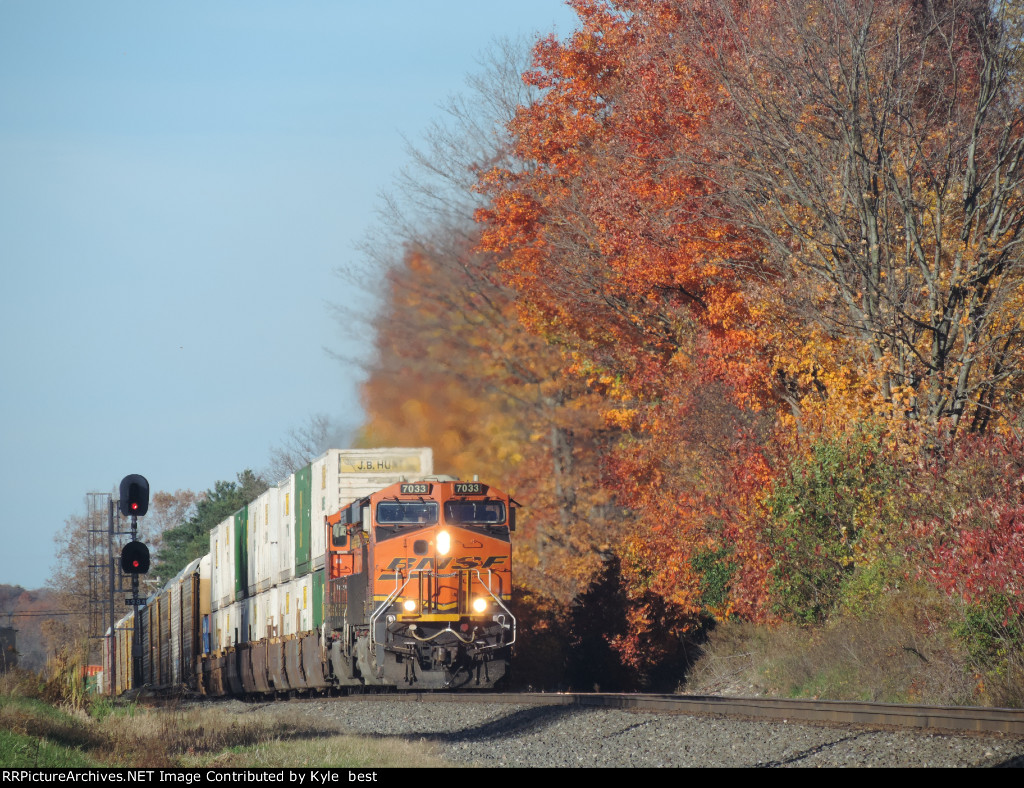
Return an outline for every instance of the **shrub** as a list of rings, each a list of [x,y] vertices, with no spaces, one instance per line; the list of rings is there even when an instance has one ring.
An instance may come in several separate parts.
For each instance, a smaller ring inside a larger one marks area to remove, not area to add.
[[[783,618],[805,624],[823,622],[839,601],[843,587],[857,569],[867,569],[886,554],[895,516],[893,494],[898,482],[898,469],[886,456],[878,432],[857,428],[849,435],[820,439],[812,445],[808,457],[794,458],[784,478],[774,486],[765,500],[769,519],[763,535],[774,560],[769,587],[774,612]]]

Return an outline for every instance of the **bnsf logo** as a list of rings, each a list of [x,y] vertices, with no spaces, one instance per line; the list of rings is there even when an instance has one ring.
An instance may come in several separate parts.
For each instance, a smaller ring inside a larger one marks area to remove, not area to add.
[[[383,570],[392,574],[386,577],[382,574],[379,579],[393,579],[393,573],[400,571],[433,569],[438,572],[448,569],[466,569],[498,567],[506,562],[508,556],[497,555],[485,558],[475,557],[446,558],[435,564],[434,558],[426,557],[420,559],[414,558],[396,558]]]

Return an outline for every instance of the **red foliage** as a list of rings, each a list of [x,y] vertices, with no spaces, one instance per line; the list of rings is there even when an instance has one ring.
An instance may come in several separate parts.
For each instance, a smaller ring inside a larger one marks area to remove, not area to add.
[[[928,574],[938,587],[949,595],[973,604],[985,604],[1000,596],[1007,602],[1009,612],[1024,613],[1024,459],[1024,441],[1011,437],[963,439],[942,458],[942,465],[934,469],[934,476],[947,495],[964,494],[960,502],[947,501],[954,512],[929,518],[916,524],[914,530],[928,564]]]

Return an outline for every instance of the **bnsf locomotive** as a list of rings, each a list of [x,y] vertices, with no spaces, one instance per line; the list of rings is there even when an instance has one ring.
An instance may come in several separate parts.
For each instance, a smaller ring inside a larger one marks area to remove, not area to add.
[[[494,688],[507,675],[517,624],[508,607],[511,593],[511,533],[515,526],[515,502],[507,495],[483,483],[433,475],[430,449],[382,449],[362,451],[331,450],[210,531],[211,554],[196,560],[149,600],[139,615],[122,618],[109,639],[104,674],[116,693],[144,687],[159,691],[193,691],[208,695],[245,695],[372,686],[405,689]],[[138,629],[141,654],[133,660],[133,640]]]

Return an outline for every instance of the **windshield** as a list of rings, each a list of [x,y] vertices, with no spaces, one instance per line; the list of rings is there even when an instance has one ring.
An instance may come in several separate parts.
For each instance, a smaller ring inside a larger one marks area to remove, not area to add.
[[[446,501],[444,511],[445,519],[448,523],[481,524],[500,524],[505,522],[505,505],[499,501]]]
[[[436,524],[438,520],[438,504],[434,501],[389,501],[377,503],[376,520],[378,524]]]

